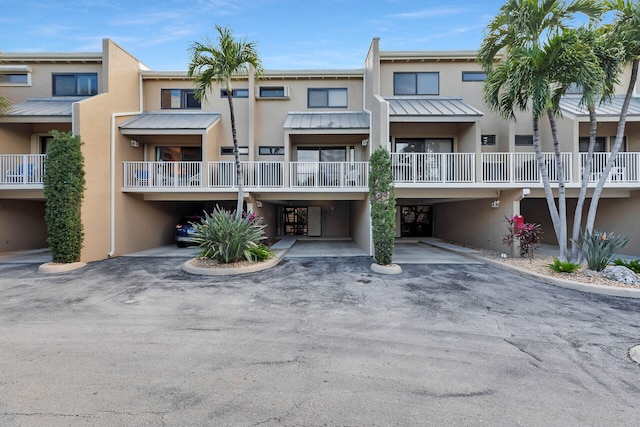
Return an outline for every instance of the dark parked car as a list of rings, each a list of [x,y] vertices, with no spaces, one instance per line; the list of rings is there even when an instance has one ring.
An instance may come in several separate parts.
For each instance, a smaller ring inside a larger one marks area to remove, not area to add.
[[[191,223],[199,223],[204,217],[201,215],[190,215],[182,217],[175,227],[175,242],[178,247],[184,247],[188,245],[195,245],[196,243],[194,240],[195,229]]]

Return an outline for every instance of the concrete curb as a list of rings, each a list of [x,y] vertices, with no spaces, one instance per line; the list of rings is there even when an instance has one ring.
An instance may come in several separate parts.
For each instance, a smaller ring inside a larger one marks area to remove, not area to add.
[[[193,266],[191,263],[195,258],[189,260],[182,264],[182,270],[188,273],[196,275],[223,276],[237,275],[251,273],[271,268],[277,265],[284,257],[288,250],[278,251],[274,257],[266,261],[259,263],[249,265],[249,266],[233,268],[210,268]]]
[[[629,355],[632,360],[637,363],[640,364],[640,345],[636,345],[629,350]]]
[[[41,264],[38,268],[38,272],[48,274],[62,273],[71,271],[79,269],[85,267],[87,264],[83,262],[76,262],[72,263],[63,263],[65,264],[49,263]]]
[[[502,262],[486,258],[471,252],[465,248],[459,251],[451,247],[453,245],[447,244],[440,245],[436,242],[422,242],[424,243],[445,250],[457,253],[489,265],[547,284],[559,287],[576,290],[582,292],[606,295],[619,297],[640,299],[640,289],[621,288],[599,285],[581,283],[540,274],[502,263]]]
[[[382,265],[376,263],[372,263],[371,266],[371,270],[377,273],[384,274],[401,274],[402,272],[402,268],[398,265],[396,264]]]

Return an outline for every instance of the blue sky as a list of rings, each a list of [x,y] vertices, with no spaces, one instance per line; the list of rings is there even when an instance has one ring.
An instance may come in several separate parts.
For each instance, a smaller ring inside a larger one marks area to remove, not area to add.
[[[468,1],[382,0],[323,0],[158,0],[154,1],[86,0],[58,1],[0,0],[0,52],[65,52],[100,51],[102,38],[110,38],[154,70],[185,70],[188,62],[187,47],[194,41],[200,41],[207,35],[215,36],[214,24],[228,25],[237,37],[256,41],[265,69],[321,69],[362,67],[372,37],[381,37],[381,50],[432,50],[477,49],[482,38],[483,29],[502,4],[503,0]]]

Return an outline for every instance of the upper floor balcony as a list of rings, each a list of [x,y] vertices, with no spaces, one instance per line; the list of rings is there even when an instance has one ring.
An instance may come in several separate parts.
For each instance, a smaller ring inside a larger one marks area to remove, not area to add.
[[[42,189],[44,181],[44,164],[45,154],[6,154],[0,156],[0,188],[13,188],[20,189],[24,188],[35,189]]]

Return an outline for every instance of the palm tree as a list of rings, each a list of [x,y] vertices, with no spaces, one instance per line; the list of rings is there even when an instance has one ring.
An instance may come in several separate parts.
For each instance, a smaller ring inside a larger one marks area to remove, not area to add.
[[[605,167],[593,193],[585,226],[590,233],[593,229],[599,200],[605,182],[614,164],[623,140],[628,109],[637,79],[640,60],[640,5],[637,1],[623,0],[608,0],[604,2],[608,10],[616,12],[613,24],[608,28],[609,33],[615,42],[620,43],[624,49],[623,63],[631,66],[631,75],[621,110],[616,134],[616,138]]]
[[[569,4],[559,0],[508,0],[489,24],[478,55],[478,60],[488,74],[484,87],[484,96],[488,105],[507,119],[515,119],[514,110],[531,111],[533,131],[533,144],[550,214],[560,248],[559,259],[567,260],[567,238],[566,199],[563,167],[557,134],[556,117],[559,112],[559,102],[563,86],[558,84],[558,69],[561,65],[563,32],[568,29],[571,20],[578,12],[594,18],[600,15],[602,9],[589,0],[577,0]],[[558,206],[556,206],[545,163],[542,154],[539,127],[540,119],[545,114],[549,117],[552,133],[558,184]],[[495,66],[495,56],[502,51],[506,51],[503,61]]]
[[[236,172],[236,181],[238,188],[238,199],[236,213],[236,217],[241,217],[243,210],[243,179],[240,161],[233,102],[232,78],[236,76],[249,73],[252,67],[256,77],[262,73],[262,65],[254,42],[243,40],[239,41],[235,39],[231,30],[227,27],[215,26],[218,35],[216,46],[209,38],[205,38],[204,42],[194,42],[189,49],[191,59],[188,69],[188,78],[193,78],[196,86],[195,95],[201,101],[206,99],[208,93],[212,90],[214,81],[226,88],[230,114]]]

